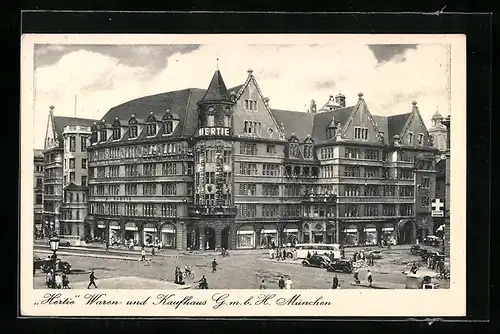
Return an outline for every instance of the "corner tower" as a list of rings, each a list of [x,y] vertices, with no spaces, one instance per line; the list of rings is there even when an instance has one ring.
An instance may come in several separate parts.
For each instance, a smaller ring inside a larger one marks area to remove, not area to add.
[[[219,247],[227,249],[233,248],[235,233],[230,233],[234,228],[234,218],[236,214],[236,209],[234,203],[234,152],[233,129],[233,117],[234,107],[236,103],[234,95],[229,94],[220,71],[216,70],[204,95],[197,104],[198,108],[198,128],[196,134],[194,146],[195,169],[194,192],[194,204],[191,208],[190,215],[194,219],[194,223],[188,230],[188,246],[192,249],[215,249]]]

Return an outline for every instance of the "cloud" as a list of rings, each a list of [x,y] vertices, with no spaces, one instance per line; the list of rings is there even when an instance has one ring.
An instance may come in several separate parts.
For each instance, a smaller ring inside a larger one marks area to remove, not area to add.
[[[373,44],[368,46],[373,53],[379,63],[383,63],[392,60],[398,62],[402,62],[406,60],[405,56],[406,50],[414,50],[419,46],[416,44]]]
[[[170,46],[154,49],[148,48],[114,47],[111,51],[101,47],[98,52],[94,49],[83,50],[76,47],[72,50],[56,48],[49,51],[47,47],[41,49],[39,54],[64,52],[57,62],[36,68],[35,80],[36,98],[35,113],[36,147],[41,147],[44,138],[49,105],[55,105],[55,115],[74,116],[74,94],[78,95],[77,117],[100,118],[111,108],[121,103],[144,96],[187,88],[206,88],[218,64],[228,88],[242,84],[247,76],[247,69],[252,68],[263,93],[271,99],[271,107],[305,112],[312,98],[322,106],[330,96],[342,91],[346,96],[348,106],[357,102],[357,93],[361,91],[372,113],[380,115],[390,115],[409,112],[412,106],[411,102],[415,99],[427,124],[438,105],[440,110],[448,110],[447,47],[440,45],[420,45],[404,48],[404,61],[398,58],[380,62],[370,46],[350,42],[345,44],[319,45],[292,45],[276,47],[271,45],[249,45],[211,44],[189,49],[177,49],[173,54]],[[166,66],[149,65],[152,61]],[[136,55],[134,59],[123,55]]]

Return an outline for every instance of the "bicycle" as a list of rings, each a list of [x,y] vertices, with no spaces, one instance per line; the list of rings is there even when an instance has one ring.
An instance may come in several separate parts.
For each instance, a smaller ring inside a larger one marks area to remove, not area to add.
[[[188,272],[184,271],[183,274],[182,273],[184,279],[188,278],[193,279],[194,279],[195,276],[193,272],[191,271]]]
[[[450,273],[446,271],[445,271],[438,273],[436,276],[437,279],[445,279],[449,280],[450,278]]]

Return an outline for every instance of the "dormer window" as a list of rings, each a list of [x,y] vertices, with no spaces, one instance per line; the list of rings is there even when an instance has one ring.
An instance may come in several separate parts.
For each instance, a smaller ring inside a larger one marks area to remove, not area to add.
[[[164,134],[169,135],[173,133],[173,122],[171,120],[164,122]]]
[[[313,157],[313,146],[311,145],[305,145],[304,148],[304,158],[308,159],[312,159]]]
[[[412,145],[413,143],[413,138],[414,134],[411,132],[409,132],[408,135],[408,144]]]
[[[138,135],[138,129],[137,125],[132,125],[131,127],[130,125],[129,137],[132,138],[136,138]]]
[[[91,137],[91,143],[94,143],[98,141],[98,135],[97,130],[96,130],[92,132]]]
[[[101,131],[100,129],[100,141],[102,142],[107,140],[107,133],[106,129],[102,129]]]
[[[368,128],[359,127],[355,127],[354,130],[354,138],[356,139],[367,140],[368,138]]]
[[[113,135],[112,133],[113,140],[119,140],[121,136],[121,131],[120,127],[115,127],[113,130]]]
[[[418,143],[419,145],[423,145],[424,135],[425,134],[420,133],[418,136]]]
[[[295,157],[297,156],[298,144],[296,143],[290,143],[289,146],[289,156],[291,157]]]
[[[336,134],[336,128],[330,127],[332,128],[328,128],[327,133],[328,140],[329,139],[335,138]]]
[[[150,137],[156,135],[156,124],[154,123],[148,123],[146,129],[146,133],[148,137]]]

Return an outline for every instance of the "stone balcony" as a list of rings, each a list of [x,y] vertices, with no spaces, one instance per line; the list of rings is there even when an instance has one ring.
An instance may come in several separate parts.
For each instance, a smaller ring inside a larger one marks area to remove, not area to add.
[[[189,215],[193,217],[197,217],[214,216],[220,217],[235,216],[237,212],[236,207],[218,206],[213,206],[193,205],[189,205],[188,210],[189,208]]]

